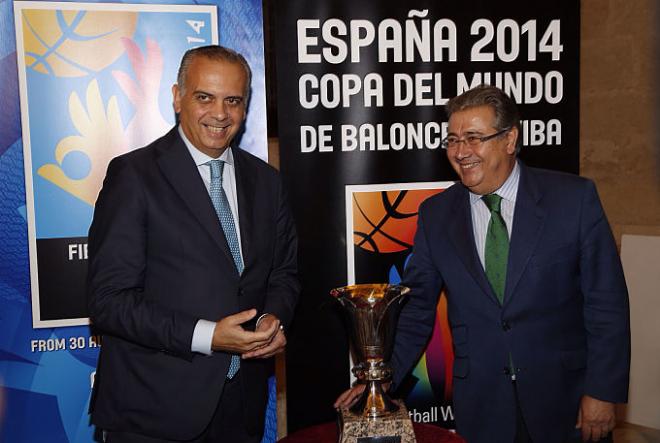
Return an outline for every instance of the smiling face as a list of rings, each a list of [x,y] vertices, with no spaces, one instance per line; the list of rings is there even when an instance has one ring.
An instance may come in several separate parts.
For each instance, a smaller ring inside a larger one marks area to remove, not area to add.
[[[479,144],[471,146],[464,142],[459,142],[456,147],[447,149],[448,159],[464,185],[475,194],[484,195],[494,192],[504,183],[510,174],[515,164],[516,140],[519,132],[515,127],[500,136]],[[494,110],[489,106],[478,106],[455,112],[449,118],[448,135],[457,137],[461,139],[471,135],[479,137],[491,135],[499,131],[495,126],[496,118]]]
[[[222,60],[213,60],[203,56],[195,56],[188,67],[183,88],[173,85],[174,109],[178,113],[181,127],[189,141],[200,151],[214,158],[220,157],[239,130],[246,117],[246,107],[247,75],[244,68],[240,64]]]

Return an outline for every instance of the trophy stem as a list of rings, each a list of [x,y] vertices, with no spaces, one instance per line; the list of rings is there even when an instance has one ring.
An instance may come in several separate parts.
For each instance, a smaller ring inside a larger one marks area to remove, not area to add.
[[[373,418],[383,417],[398,411],[399,407],[386,395],[382,387],[382,382],[379,380],[368,380],[366,386],[366,388],[356,403],[349,409],[353,414],[364,417]]]

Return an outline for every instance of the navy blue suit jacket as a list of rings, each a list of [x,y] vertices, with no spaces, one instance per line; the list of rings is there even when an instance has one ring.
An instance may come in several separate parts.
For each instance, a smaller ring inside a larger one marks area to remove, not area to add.
[[[287,326],[291,320],[299,291],[296,271],[297,245],[295,230],[276,171],[261,160],[240,149],[232,148],[235,165],[244,270],[239,276],[214,208],[197,168],[175,127],[167,134],[150,145],[116,158],[109,165],[104,184],[97,201],[89,236],[88,306],[92,322],[104,335],[90,408],[93,423],[103,429],[138,433],[165,439],[192,439],[205,429],[218,405],[230,360],[229,353],[217,352],[210,356],[191,353],[191,342],[195,325],[199,318],[214,321],[250,308],[275,315]],[[267,395],[268,359],[242,360],[240,371],[248,430],[254,434],[262,429]]]
[[[593,182],[577,176],[522,166],[513,223],[504,299],[501,306],[488,282],[475,247],[468,191],[460,182],[421,205],[413,253],[405,272],[404,283],[413,290],[399,320],[394,352],[395,384],[399,383],[417,361],[427,342],[434,322],[437,298],[443,286],[446,291],[455,358],[453,368],[453,399],[457,431],[471,443],[513,442],[515,430],[515,400],[508,368],[510,354],[517,369],[516,380],[523,415],[534,443],[556,443],[565,441],[574,435],[580,397],[585,394],[609,402],[625,402],[627,398],[630,351],[628,297],[622,269],[613,238]]]

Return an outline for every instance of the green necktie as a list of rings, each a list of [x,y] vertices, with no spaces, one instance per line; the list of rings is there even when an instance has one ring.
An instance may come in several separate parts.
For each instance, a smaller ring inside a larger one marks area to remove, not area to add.
[[[504,295],[509,247],[509,239],[506,225],[502,217],[500,209],[502,197],[496,194],[490,194],[482,197],[482,199],[490,211],[491,216],[486,236],[485,249],[485,271],[488,279],[501,305],[502,304]]]

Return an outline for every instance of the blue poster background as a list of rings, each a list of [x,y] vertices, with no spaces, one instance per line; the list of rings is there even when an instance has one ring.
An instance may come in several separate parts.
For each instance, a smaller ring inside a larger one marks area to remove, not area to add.
[[[0,397],[0,442],[91,442],[93,433],[87,412],[91,382],[98,354],[97,342],[87,327],[72,327],[33,329],[32,318],[24,162],[20,115],[17,58],[12,0],[0,0]],[[217,6],[220,43],[233,48],[245,55],[253,70],[252,96],[246,132],[240,145],[266,159],[265,89],[261,0],[232,1],[224,0],[197,3],[177,0],[176,4],[204,4]],[[70,235],[86,235],[85,220],[89,222],[91,207],[80,202],[78,208],[81,224],[71,223],[71,212],[67,213],[68,223],[61,224],[57,217],[62,215],[62,207],[47,208],[52,200],[48,193],[62,192],[55,186],[47,187],[44,180],[42,194],[36,203],[44,207],[45,220],[40,220],[37,213],[38,236],[60,235],[68,228]],[[34,99],[37,103],[42,97],[61,101],[57,90],[50,90],[45,82],[43,91],[30,91],[40,95]],[[270,409],[265,441],[275,441],[274,411]],[[90,78],[79,77],[77,86],[83,105]],[[165,58],[164,72],[171,76],[179,60]],[[66,115],[49,115],[66,129],[71,124]],[[162,102],[161,107],[168,123],[174,123],[168,102]],[[84,159],[73,156],[70,160],[73,164],[61,166],[76,168]],[[33,174],[42,162],[33,161]],[[130,1],[142,4],[153,3],[148,1]],[[158,4],[175,4],[168,1],[159,1]],[[42,179],[34,173],[35,180]]]
[[[38,63],[26,64],[30,130],[30,144],[36,229],[36,238],[85,237],[93,214],[92,200],[72,199],[67,187],[55,186],[45,175],[42,168],[46,165],[62,169],[65,174],[73,179],[85,178],[92,164],[99,160],[101,169],[105,170],[104,146],[94,146],[95,140],[89,138],[102,132],[102,126],[113,122],[96,121],[90,116],[95,133],[79,135],[80,117],[73,114],[70,103],[71,96],[77,97],[84,112],[89,112],[95,103],[90,98],[99,99],[98,105],[105,108],[113,96],[118,103],[119,117],[127,138],[131,138],[130,128],[137,123],[142,131],[134,136],[121,149],[129,150],[143,146],[169,129],[175,123],[172,108],[171,85],[176,82],[176,74],[181,55],[191,47],[212,43],[210,14],[185,12],[136,12],[136,27],[130,41],[135,43],[137,53],[146,58],[143,70],[149,73],[147,40],[151,39],[162,59],[162,70],[158,70],[157,75],[160,79],[155,116],[147,121],[134,121],[140,119],[139,111],[146,109],[145,102],[138,111],[113,76],[118,72],[131,76],[135,69],[126,52],[106,68],[98,72],[90,72],[86,76],[66,77],[40,72],[33,67]],[[68,153],[59,165],[55,157],[55,146],[67,146],[65,138],[74,136],[90,144],[86,154],[77,150]],[[197,33],[186,24],[187,19],[205,24]],[[90,85],[99,86],[99,97],[88,97]],[[85,44],[102,48],[102,44],[91,39]],[[81,11],[79,15],[83,17],[103,12]],[[190,43],[186,42],[186,37],[191,35],[200,40]],[[76,63],[75,54],[65,54],[72,63]],[[161,36],[155,34],[161,29],[168,29],[167,33]],[[62,211],[62,204],[65,200],[67,209]],[[97,35],[105,35],[102,28]],[[49,72],[54,69],[46,64]],[[24,29],[25,35],[30,29]]]

